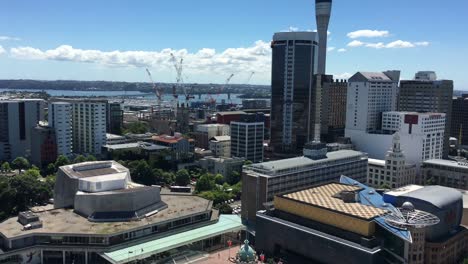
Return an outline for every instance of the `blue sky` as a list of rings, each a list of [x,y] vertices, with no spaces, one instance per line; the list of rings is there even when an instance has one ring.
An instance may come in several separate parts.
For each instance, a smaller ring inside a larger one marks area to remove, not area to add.
[[[246,81],[251,71],[256,71],[251,83],[269,84],[271,53],[269,45],[273,32],[285,30],[315,30],[314,0],[277,1],[255,0],[219,1],[210,0],[132,1],[41,1],[5,0],[0,5],[0,78],[63,79],[132,81],[148,81],[144,68],[150,68],[156,81],[169,82],[176,78],[170,59],[170,52],[185,59],[185,79],[190,82],[222,82],[232,73],[237,74],[231,81],[240,84]],[[411,78],[417,70],[435,70],[440,78],[455,80],[455,89],[468,90],[467,62],[468,58],[468,35],[466,31],[468,2],[463,0],[428,1],[416,0],[397,0],[387,1],[365,0],[335,0],[330,25],[329,48],[335,47],[328,54],[327,72],[343,78],[358,71],[378,71],[390,69],[401,69],[403,78]],[[358,32],[356,38],[350,38],[347,33],[371,29],[377,37],[365,37]]]

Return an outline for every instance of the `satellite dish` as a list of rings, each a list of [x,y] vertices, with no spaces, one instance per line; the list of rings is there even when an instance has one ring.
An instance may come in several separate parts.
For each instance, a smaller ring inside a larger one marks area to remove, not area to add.
[[[417,228],[424,228],[428,226],[437,225],[441,220],[436,216],[430,213],[424,211],[416,210],[413,204],[409,202],[405,202],[401,208],[397,208],[388,214],[383,216],[386,223],[393,227],[400,229]]]

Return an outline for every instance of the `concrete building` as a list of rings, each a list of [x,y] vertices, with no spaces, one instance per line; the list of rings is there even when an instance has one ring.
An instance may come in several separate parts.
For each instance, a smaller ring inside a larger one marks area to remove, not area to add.
[[[314,139],[314,125],[316,122],[316,101],[321,100],[319,99],[313,85],[315,80],[314,77],[317,72],[318,50],[317,33],[313,32],[282,32],[274,34],[272,44],[272,78],[271,85],[272,89],[271,108],[271,145],[275,153],[300,153],[304,145]]]
[[[217,112],[216,115],[216,119],[218,124],[223,124],[230,125],[231,122],[239,121],[241,116],[246,114],[246,112],[240,111],[227,111],[225,112]]]
[[[385,157],[385,160],[369,159],[368,162],[367,184],[372,187],[379,188],[383,187],[390,188],[398,188],[405,185],[414,184],[416,180],[416,166],[413,164],[407,164],[405,155],[401,148],[400,141],[400,137],[398,133],[394,133],[392,145]]]
[[[347,92],[348,84],[346,80],[335,80],[326,84],[324,91],[323,89],[324,106],[322,110],[322,140],[329,142],[334,142],[340,137],[344,137],[345,134],[346,120]]]
[[[332,0],[316,0],[315,3],[316,20],[318,36],[319,43],[318,64],[318,68],[317,73],[320,75],[326,75],[326,57],[327,53],[328,27],[332,9]]]
[[[433,72],[418,72],[415,76],[415,80],[402,80],[400,83],[400,90],[398,104],[398,111],[428,112],[441,113],[446,113],[446,123],[444,147],[444,157],[448,157],[450,132],[451,129],[452,113],[453,81],[449,80],[437,80],[436,74]]]
[[[123,111],[121,103],[117,102],[109,102],[107,105],[107,118],[106,131],[107,133],[116,134],[121,134],[122,132],[123,123],[124,117],[124,111]]]
[[[218,136],[211,138],[211,139],[209,143],[209,148],[214,156],[217,157],[225,157],[229,158],[231,155],[231,137],[229,136]]]
[[[365,182],[367,174],[367,155],[360,152],[349,150],[344,150],[327,153],[325,144],[315,144],[313,145],[307,145],[304,149],[304,156],[300,157],[267,162],[244,166],[242,176],[242,218],[250,222],[255,222],[255,216],[257,211],[267,209],[276,195],[313,186],[337,181],[343,174],[352,176],[361,182]]]
[[[18,217],[12,217],[0,223],[0,263],[68,263],[81,264],[94,263],[98,264],[135,263],[161,263],[172,262],[179,257],[185,261],[187,257],[193,256],[193,252],[206,252],[224,247],[229,239],[235,245],[240,243],[240,232],[245,229],[237,215],[219,215],[218,211],[212,209],[212,202],[197,196],[187,195],[161,194],[159,186],[142,186],[132,182],[128,169],[113,161],[77,164],[61,167],[58,172],[54,208],[48,206],[34,207],[29,211],[20,213]]]
[[[73,110],[72,108],[72,104],[67,102],[50,102],[48,106],[48,124],[55,129],[55,132],[57,140],[57,155],[63,155],[69,157],[73,154],[73,141],[72,114]]]
[[[122,136],[113,134],[106,133],[106,145],[124,144],[129,142],[130,141],[126,136]]]
[[[468,148],[468,94],[464,94],[460,97],[453,98],[452,107],[452,115],[451,132],[451,136],[456,138],[458,142],[458,145],[465,146]]]
[[[171,159],[170,149],[167,147],[154,144],[146,142],[135,142],[133,143],[128,143],[118,144],[106,145],[102,147],[102,157],[111,160],[133,160],[138,157],[141,159],[150,159],[156,156],[164,156],[164,158]]]
[[[468,190],[468,163],[464,162],[460,162],[448,160],[436,159],[431,159],[423,162],[422,167],[422,174],[420,184],[433,184],[459,189],[464,190]]]
[[[56,161],[58,155],[57,152],[57,143],[55,129],[46,126],[38,125],[32,129],[31,136],[35,139],[31,141],[31,157],[30,159],[31,163],[40,168],[46,167],[47,165]]]
[[[416,165],[418,174],[422,162],[429,159],[437,159],[442,158],[445,124],[445,114],[441,113],[425,113],[403,112],[386,112],[382,114],[382,120],[381,131],[370,133],[360,130],[347,130],[347,134],[352,140],[358,150],[368,153],[370,158],[383,160],[388,148],[392,143],[392,134],[399,133],[402,150],[405,154],[407,162]]]
[[[245,159],[241,158],[210,157],[206,157],[199,160],[198,163],[201,167],[205,169],[210,173],[215,174],[219,174],[223,175],[225,179],[231,176],[233,172],[237,172],[240,174],[242,171],[242,167],[244,163]]]
[[[165,135],[153,136],[152,138],[152,142],[158,145],[168,147],[171,154],[171,161],[174,162],[185,161],[189,161],[193,159],[194,155],[194,150],[195,148],[193,139],[183,137],[180,133],[175,133],[174,136]]]
[[[28,158],[30,157],[32,138],[32,130],[40,121],[44,119],[44,109],[45,102],[40,99],[16,99],[12,100],[6,100],[0,101],[0,160],[5,161],[10,161],[21,156]]]
[[[220,136],[229,136],[230,134],[230,126],[226,124],[200,124],[202,125],[197,125],[193,134],[195,139],[196,145],[196,146],[201,148],[208,149],[209,147],[209,142],[213,137]]]
[[[107,100],[102,100],[86,99],[84,100],[72,100],[68,101],[73,104],[73,122],[72,126],[73,130],[73,153],[90,154],[98,156],[100,155],[102,146],[106,145],[107,115]]]
[[[255,163],[263,161],[264,122],[257,122],[254,120],[243,119],[244,122],[231,122],[231,157],[244,158],[251,161]]]
[[[398,84],[400,73],[399,71],[388,71],[381,73],[359,72],[352,76],[348,81],[347,99],[346,120],[346,137],[349,137],[350,132],[356,131],[373,132],[381,129],[382,121],[382,112],[395,111],[397,103]]]
[[[461,194],[455,190],[438,186],[412,188],[411,186],[381,196],[376,190],[343,175],[338,183],[332,183],[276,195],[273,204],[274,210],[257,212],[256,239],[256,249],[264,253],[268,257],[276,256],[291,260],[295,263],[398,263],[459,263],[466,252],[467,230],[460,225],[461,205]],[[386,215],[403,206],[404,201],[410,201],[414,209],[430,213],[439,219],[440,223],[424,228],[399,228],[386,222]]]

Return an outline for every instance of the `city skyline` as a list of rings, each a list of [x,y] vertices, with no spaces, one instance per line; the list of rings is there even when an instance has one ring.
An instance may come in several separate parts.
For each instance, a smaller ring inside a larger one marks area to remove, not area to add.
[[[121,2],[111,7],[109,3],[82,1],[78,4],[49,1],[47,5],[22,1],[9,1],[5,8],[0,11],[0,55],[1,79],[37,79],[52,80],[56,79],[134,81],[148,81],[144,70],[147,66],[153,71],[157,82],[173,82],[176,76],[168,56],[171,52],[185,58],[186,82],[221,83],[232,73],[236,74],[231,83],[245,83],[252,71],[256,72],[251,84],[270,84],[271,74],[271,53],[270,42],[274,33],[280,31],[315,30],[314,1],[301,0],[289,6],[263,1],[252,3],[240,0],[234,5],[227,5],[213,1],[198,3],[179,1],[175,3],[139,3]],[[402,70],[402,79],[411,79],[418,70],[435,70],[441,79],[453,79],[457,90],[468,90],[468,78],[463,75],[464,55],[468,50],[463,44],[467,37],[460,34],[467,19],[463,13],[468,4],[461,1],[450,1],[451,3],[436,3],[429,5],[422,1],[393,1],[391,6],[384,6],[371,0],[362,0],[357,2],[335,1],[329,31],[327,74],[334,74],[336,78],[347,78],[358,71],[376,71],[390,69]],[[424,12],[420,12],[420,7],[424,3]]]

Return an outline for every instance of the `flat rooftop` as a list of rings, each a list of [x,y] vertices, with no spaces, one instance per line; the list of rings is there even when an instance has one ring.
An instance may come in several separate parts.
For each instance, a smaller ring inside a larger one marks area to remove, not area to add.
[[[153,224],[204,212],[211,209],[212,202],[197,196],[187,195],[161,195],[162,201],[169,205],[167,209],[162,210],[156,214],[138,221],[122,222],[90,222],[88,219],[77,214],[71,209],[56,209],[47,211],[35,212],[39,219],[44,224],[42,228],[22,231],[23,226],[17,221],[17,217],[13,217],[6,220],[0,224],[0,231],[5,237],[10,238],[34,234],[44,234],[77,235],[81,234],[86,235],[94,234],[101,235],[109,235],[135,229],[139,229],[147,225],[153,225]]]
[[[84,178],[102,176],[107,176],[115,174],[125,173],[129,170],[117,162],[113,161],[94,161],[92,162],[86,162],[82,163],[63,166],[58,169],[62,171],[70,177],[75,178]]]
[[[385,160],[373,159],[369,158],[368,160],[368,164],[376,166],[383,166],[384,168],[385,164]]]
[[[430,159],[432,160],[427,160],[423,162],[423,166],[424,164],[433,165],[437,165],[446,167],[450,167],[455,168],[464,169],[468,170],[468,162],[460,162],[448,160],[438,159]]]
[[[354,192],[362,191],[362,187],[335,183],[328,184],[300,191],[282,195],[280,197],[286,198],[301,203],[313,206],[356,217],[367,220],[371,220],[386,213],[388,211],[372,206],[362,204],[358,202],[350,203],[345,203],[342,199],[333,197],[343,191]]]
[[[364,153],[352,150],[338,150],[340,151],[329,152],[326,154],[327,158],[315,160],[304,156],[300,157],[285,159],[274,161],[259,163],[246,166],[246,170],[252,170],[259,173],[270,173],[273,175],[265,175],[268,176],[274,176],[273,174],[279,171],[291,169],[300,169],[301,167],[305,167],[322,165],[325,163],[346,159],[348,158],[353,159],[363,158],[367,159],[367,155]]]

